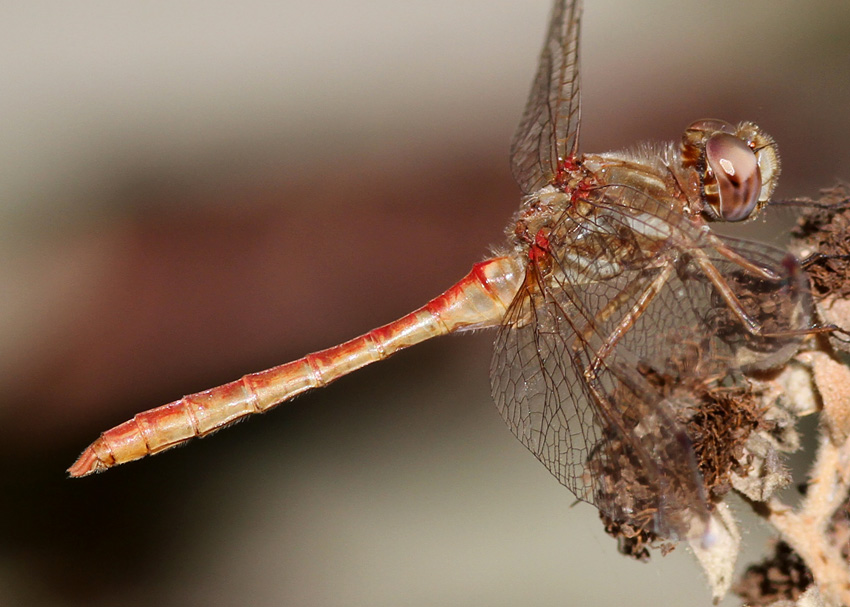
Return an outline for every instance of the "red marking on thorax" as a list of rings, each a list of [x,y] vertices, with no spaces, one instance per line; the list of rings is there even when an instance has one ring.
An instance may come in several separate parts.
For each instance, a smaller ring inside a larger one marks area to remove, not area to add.
[[[578,168],[578,167],[573,158],[569,158],[560,160],[558,168],[554,177],[554,183],[563,186],[567,184],[571,176]]]
[[[542,228],[536,233],[534,244],[541,249],[547,252],[549,252],[550,243],[548,237],[548,229]]]
[[[536,234],[528,252],[529,261],[534,262],[547,258],[551,254],[548,228],[541,228]]]
[[[578,200],[584,200],[587,198],[587,194],[592,190],[594,186],[591,180],[587,178],[583,178],[573,187],[570,194],[571,198],[571,202],[575,202]]]
[[[570,197],[570,202],[586,199],[588,193],[595,187],[595,180],[583,170],[580,162],[573,155],[559,160],[559,166],[553,184],[561,187],[564,192],[569,193]]]
[[[576,171],[579,167],[578,163],[573,156],[571,156],[560,160],[559,167],[559,172],[572,172]]]

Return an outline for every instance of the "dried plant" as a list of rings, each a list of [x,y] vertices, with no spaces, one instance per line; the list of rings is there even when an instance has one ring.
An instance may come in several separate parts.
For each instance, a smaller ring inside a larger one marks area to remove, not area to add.
[[[819,200],[793,201],[805,207],[793,232],[792,250],[802,261],[811,285],[817,323],[797,354],[780,368],[751,374],[707,377],[698,373],[687,374],[693,363],[685,355],[668,377],[648,370],[644,374],[674,405],[691,441],[712,512],[708,534],[689,543],[709,579],[716,602],[731,589],[749,605],[782,607],[849,606],[850,598],[850,332],[850,201],[844,185],[823,192]],[[733,573],[740,545],[740,533],[725,499],[734,491],[752,506],[753,511],[777,532],[769,558],[749,566],[733,585]],[[801,443],[795,421],[806,415],[819,415],[818,436],[801,502],[793,508],[776,495],[794,480],[783,462],[783,454],[798,450]],[[603,519],[607,532],[617,538],[622,553],[647,561],[652,547],[665,554],[675,546],[641,529]],[[629,473],[628,462],[620,461],[621,471],[608,471],[617,481],[613,490],[632,496],[641,494],[640,475]]]

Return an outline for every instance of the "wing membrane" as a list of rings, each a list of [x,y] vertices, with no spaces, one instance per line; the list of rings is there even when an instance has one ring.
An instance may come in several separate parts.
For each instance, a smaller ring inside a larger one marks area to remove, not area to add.
[[[574,209],[559,220],[560,241],[550,235],[554,247],[550,259],[529,261],[527,279],[511,307],[498,336],[491,372],[492,393],[502,414],[516,436],[578,498],[595,504],[607,519],[635,526],[664,538],[680,538],[693,530],[693,521],[707,518],[708,507],[702,480],[685,424],[696,403],[689,387],[736,369],[773,367],[792,356],[809,321],[807,289],[796,261],[784,252],[765,245],[729,239],[705,240],[703,233],[683,218],[676,222],[666,207],[634,190],[615,186],[604,189],[592,212],[576,218]],[[749,316],[766,329],[762,335],[749,334],[695,259],[707,256]],[[646,245],[663,224],[683,247],[660,251]],[[731,261],[728,250],[751,262],[749,269]],[[770,272],[776,279],[753,274],[753,266]],[[594,255],[578,254],[592,249]]]
[[[523,192],[529,194],[554,181],[562,160],[577,153],[580,116],[579,57],[579,38],[581,7],[580,0],[559,0],[554,7],[545,44],[540,57],[538,69],[523,116],[513,138],[510,155],[513,175]]]

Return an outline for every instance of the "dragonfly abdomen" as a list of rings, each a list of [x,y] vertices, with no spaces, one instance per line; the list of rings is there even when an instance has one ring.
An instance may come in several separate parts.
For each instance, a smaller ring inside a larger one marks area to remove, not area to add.
[[[466,277],[419,309],[391,323],[346,342],[265,371],[247,375],[238,380],[207,390],[186,396],[169,404],[137,414],[134,418],[105,432],[85,450],[68,472],[73,477],[83,476],[169,449],[193,438],[205,436],[251,414],[264,412],[311,389],[321,387],[353,371],[386,358],[400,350],[437,336],[464,329],[492,326],[500,324],[521,280],[516,262],[509,257],[498,257],[476,264]]]

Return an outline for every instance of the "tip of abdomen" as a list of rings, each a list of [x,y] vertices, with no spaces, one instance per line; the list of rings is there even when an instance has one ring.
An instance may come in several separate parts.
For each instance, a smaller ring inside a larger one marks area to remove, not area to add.
[[[93,444],[85,449],[75,462],[67,471],[70,477],[75,478],[83,477],[88,475],[106,470],[108,467],[97,455]]]

